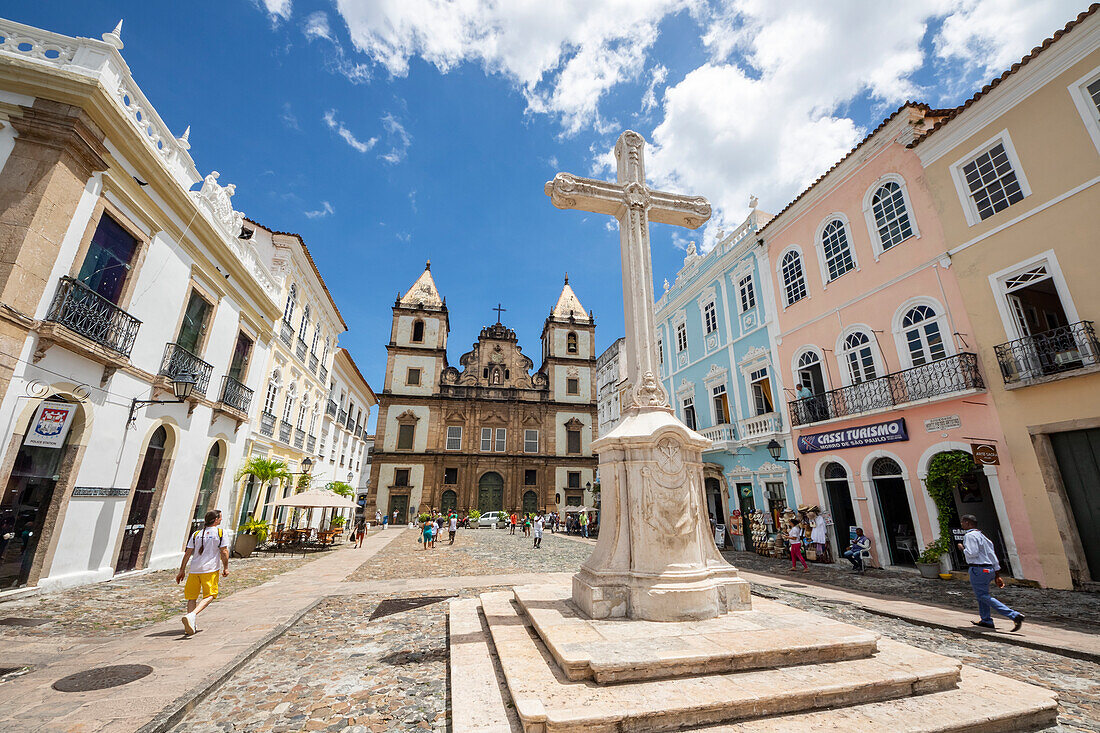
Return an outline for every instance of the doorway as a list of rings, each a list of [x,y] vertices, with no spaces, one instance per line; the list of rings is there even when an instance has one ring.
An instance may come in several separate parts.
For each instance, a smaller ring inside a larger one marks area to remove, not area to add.
[[[457,496],[455,491],[451,490],[445,490],[441,497],[441,503],[440,505],[442,513],[448,514],[457,510]]]
[[[1088,569],[1093,581],[1100,581],[1100,497],[1096,489],[1100,484],[1100,428],[1053,433],[1049,436],[1073,517],[1083,548]]]
[[[503,490],[504,484],[502,476],[498,473],[489,471],[480,478],[478,488],[478,509],[482,513],[503,511]]]
[[[752,551],[754,548],[753,537],[751,529],[752,525],[751,518],[752,513],[756,511],[752,484],[748,482],[735,484],[738,494],[741,513],[742,535],[745,550]]]
[[[892,458],[882,457],[874,460],[871,473],[886,539],[885,553],[879,552],[889,558],[890,564],[913,566],[919,552],[904,479],[899,465]]]
[[[964,515],[973,515],[977,520],[978,526],[993,544],[995,554],[1002,569],[1011,575],[1012,570],[996,510],[992,497],[988,478],[980,467],[975,468],[961,478],[960,485],[953,490],[956,511],[950,522],[951,529],[961,531],[960,517]],[[963,552],[952,542],[952,559],[955,567],[962,568],[967,567]]]
[[[722,496],[721,483],[717,478],[711,477],[705,479],[706,504],[707,510],[711,518],[719,524],[725,524],[726,520],[725,503]]]
[[[536,491],[528,491],[524,493],[522,503],[522,510],[524,514],[532,514],[536,512],[538,508],[537,505],[538,501]]]
[[[210,450],[204,468],[197,498],[191,526],[191,534],[203,528],[205,515],[211,508],[219,477],[220,444],[215,441]]]
[[[165,427],[159,426],[150,439],[134,490],[126,523],[123,532],[122,543],[115,569],[116,574],[131,571],[138,567],[150,510],[163,463],[167,433]]]
[[[840,463],[830,462],[824,468],[823,473],[825,493],[833,523],[835,555],[839,554],[850,546],[853,531],[852,527],[857,526],[854,509],[852,504],[850,484],[846,469]]]
[[[408,494],[401,494],[399,495],[392,495],[389,497],[388,514],[391,522],[395,525],[405,525],[408,521]],[[396,510],[396,518],[393,517]]]

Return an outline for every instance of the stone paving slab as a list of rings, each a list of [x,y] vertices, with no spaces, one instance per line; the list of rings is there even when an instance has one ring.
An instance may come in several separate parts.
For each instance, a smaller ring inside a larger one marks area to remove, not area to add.
[[[496,657],[496,650],[487,642],[489,631],[480,612],[480,601],[477,597],[451,601],[448,612],[448,627],[450,678],[461,693],[451,697],[453,733],[511,733],[515,730],[520,730],[518,717],[510,701],[503,675],[499,670],[499,661]]]
[[[588,619],[571,602],[569,585],[542,584],[514,587],[514,598],[568,680],[593,679],[600,684],[632,680],[651,679],[821,663],[870,657],[877,649],[878,634],[759,598],[753,599],[753,610],[731,612],[712,619],[684,622],[658,622],[617,619]]]
[[[178,617],[114,639],[86,645],[76,654],[61,654],[27,674],[0,685],[0,730],[118,732],[130,733],[157,719],[168,717],[191,702],[195,696],[240,666],[255,650],[274,639],[367,558],[404,534],[397,531],[370,536],[361,550],[348,546],[327,554],[266,583],[214,602],[200,617],[200,632],[189,638],[183,637]],[[121,662],[150,664],[155,670],[149,676],[121,687],[82,693],[60,693],[50,687],[55,680],[87,669]]]

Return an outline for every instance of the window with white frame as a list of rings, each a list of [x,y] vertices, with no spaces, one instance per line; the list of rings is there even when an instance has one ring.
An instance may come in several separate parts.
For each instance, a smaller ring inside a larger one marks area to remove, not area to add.
[[[309,305],[307,304],[304,310],[300,325],[299,338],[305,342],[311,319],[311,310]]]
[[[524,453],[537,453],[539,449],[539,433],[537,429],[526,429],[524,432]]]
[[[717,321],[715,304],[713,301],[705,304],[703,309],[705,332],[707,335],[717,330]]]
[[[944,358],[947,354],[938,317],[934,309],[927,305],[918,305],[908,310],[904,316],[901,324],[909,355],[911,366],[916,367]]]
[[[774,411],[774,405],[769,373],[767,367],[763,367],[749,373],[749,381],[755,415],[763,415]]]
[[[283,422],[289,424],[292,418],[293,412],[293,408],[296,398],[296,391],[293,384],[289,388],[284,404],[284,407],[282,417]]]
[[[849,378],[851,384],[858,384],[875,379],[877,375],[874,360],[874,354],[870,338],[864,331],[856,331],[846,337],[843,347],[843,355],[848,371]]]
[[[687,338],[686,325],[682,323],[676,325],[676,332],[677,352],[684,352],[687,348]]]
[[[754,285],[752,275],[750,274],[740,279],[738,286],[739,294],[739,299],[741,312],[746,312],[755,308],[756,301]]]
[[[896,181],[888,181],[879,188],[872,198],[871,205],[878,237],[883,251],[887,250],[907,239],[913,235],[913,228],[902,188]]]
[[[446,450],[461,450],[462,446],[462,426],[447,426],[446,446]]]
[[[288,324],[290,324],[295,310],[297,299],[297,289],[295,284],[291,284],[288,293],[288,297],[284,309],[283,320]]]
[[[683,421],[688,428],[695,430],[697,424],[693,398],[689,397],[685,397],[682,401],[682,405]]]
[[[304,400],[303,403],[299,408],[297,419],[295,427],[299,431],[303,430],[308,409],[307,405]]]
[[[664,362],[663,340],[659,339],[657,341],[658,361],[659,365],[663,366]]]
[[[783,281],[786,302],[788,306],[806,297],[807,292],[801,256],[797,251],[791,250],[784,255],[781,261],[781,274]]]
[[[497,428],[495,432],[495,441],[494,452],[505,452],[506,448],[506,428]]]
[[[269,381],[264,404],[264,412],[270,415],[274,415],[276,407],[278,393],[280,388],[279,384],[280,376],[278,372],[274,372]]]
[[[832,281],[838,278],[855,267],[845,223],[838,218],[829,222],[822,231],[821,242],[824,254],[828,281]]]
[[[800,355],[797,364],[797,383],[800,389],[804,387],[814,394],[819,394],[825,392],[825,386],[820,356],[814,349],[808,349]],[[798,396],[802,397],[804,393],[800,391]]]
[[[1020,181],[1007,152],[1003,141],[999,141],[991,147],[962,165],[960,170],[979,219],[984,220],[1020,201],[1025,197]]]
[[[1100,67],[1092,70],[1069,86],[1070,93],[1095,147],[1100,151]]]
[[[488,452],[492,450],[492,428],[482,428],[481,433],[480,448],[482,452]]]
[[[725,384],[720,384],[712,387],[712,399],[715,415],[715,424],[729,424],[730,420],[727,392]]]

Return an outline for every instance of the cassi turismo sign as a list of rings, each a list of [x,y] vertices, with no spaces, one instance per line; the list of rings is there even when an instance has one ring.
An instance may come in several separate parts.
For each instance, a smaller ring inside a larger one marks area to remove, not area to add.
[[[808,453],[908,440],[907,432],[904,418],[892,421],[799,436],[797,443],[799,451],[804,454]]]

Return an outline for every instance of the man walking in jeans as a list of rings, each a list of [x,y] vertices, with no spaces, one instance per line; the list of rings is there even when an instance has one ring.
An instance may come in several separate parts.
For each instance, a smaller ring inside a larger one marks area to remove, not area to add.
[[[220,564],[222,576],[227,576],[229,556],[227,535],[220,526],[222,517],[220,510],[212,510],[205,513],[204,528],[193,533],[187,543],[185,554],[176,578],[177,585],[183,581],[186,573],[187,580],[184,590],[184,595],[187,602],[187,613],[181,618],[186,633],[189,637],[197,631],[197,614],[201,612],[217,597],[219,591],[218,574]]]
[[[963,515],[960,519],[960,523],[965,532],[964,541],[957,546],[964,552],[965,559],[969,567],[969,579],[978,604],[980,620],[972,623],[983,628],[995,629],[991,614],[991,608],[996,610],[1002,615],[1014,621],[1013,631],[1018,631],[1024,621],[1024,615],[1010,608],[990,594],[990,583],[995,582],[998,588],[1004,588],[1005,584],[1000,575],[1000,566],[995,554],[993,544],[977,527],[977,518],[972,515]]]

